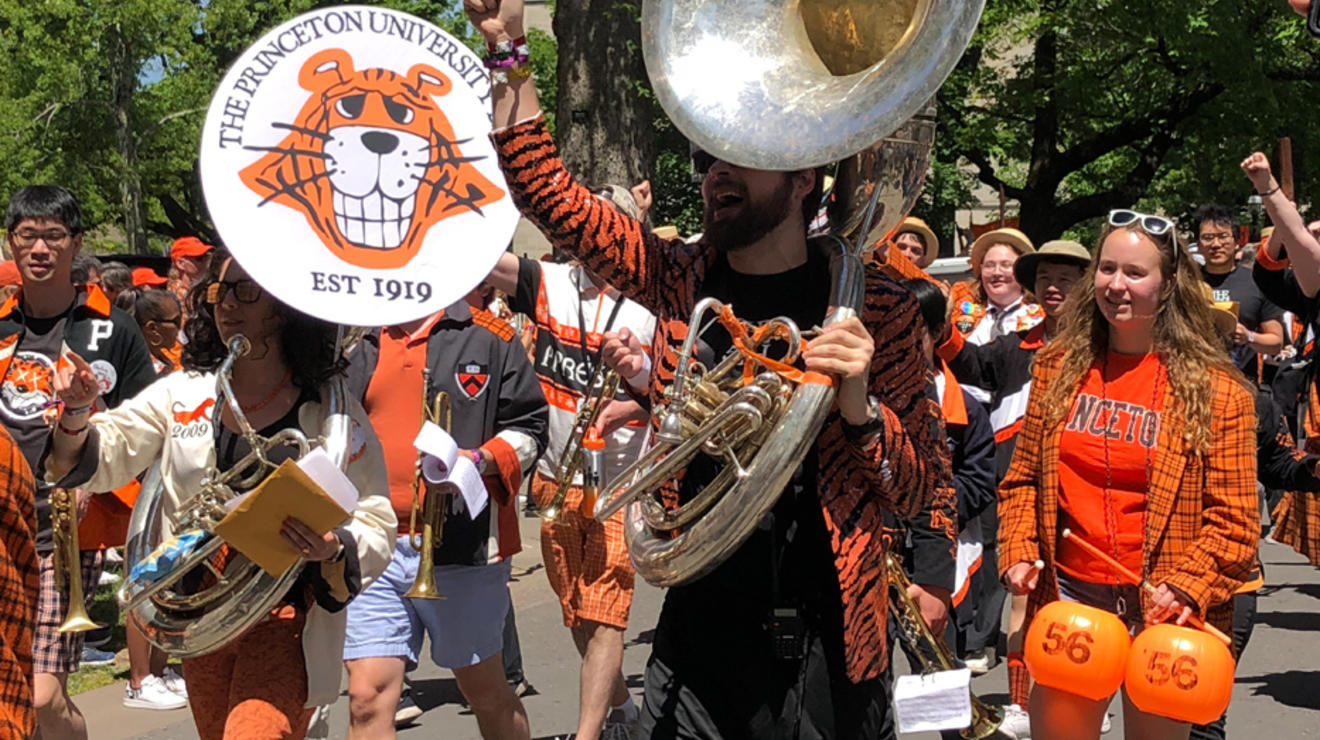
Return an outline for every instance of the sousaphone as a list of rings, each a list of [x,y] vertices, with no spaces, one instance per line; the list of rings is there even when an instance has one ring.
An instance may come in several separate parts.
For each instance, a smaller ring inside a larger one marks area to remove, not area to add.
[[[863,296],[862,254],[901,222],[921,192],[934,133],[933,96],[964,52],[982,12],[983,0],[645,0],[642,13],[643,53],[656,95],[671,120],[699,148],[727,162],[745,167],[786,171],[832,166],[835,181],[827,203],[832,231],[813,243],[830,254],[833,283],[830,308],[823,327],[858,316]],[[796,360],[803,335],[792,322],[782,318],[748,330],[743,343],[752,350],[708,369],[693,360],[694,341],[703,321],[714,316],[734,332],[739,331],[727,307],[708,298],[695,308],[672,385],[667,390],[652,448],[604,490],[596,514],[602,520],[625,506],[629,553],[638,573],[655,586],[674,586],[702,577],[738,549],[768,512],[811,447],[833,403],[835,390],[829,383],[785,370]],[[723,460],[724,472],[678,510],[662,505],[658,493],[699,454]],[[771,339],[787,340],[787,355],[755,360],[756,348]]]

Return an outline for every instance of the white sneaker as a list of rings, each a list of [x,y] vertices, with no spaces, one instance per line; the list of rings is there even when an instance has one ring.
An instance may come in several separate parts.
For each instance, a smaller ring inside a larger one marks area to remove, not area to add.
[[[110,571],[103,570],[99,576],[98,585],[100,586],[113,585],[119,583],[121,579],[118,574]]]
[[[182,675],[175,671],[173,667],[167,666],[163,674],[160,678],[168,690],[186,700],[188,696],[186,685]]]
[[[1111,715],[1107,712],[1102,723],[1101,730],[1101,734],[1107,734],[1112,730],[1111,721]]]
[[[1003,719],[998,731],[1009,740],[1030,740],[1031,732],[1029,716],[1020,705],[1012,704],[1000,708]]]
[[[133,689],[130,682],[126,685],[123,703],[124,707],[158,710],[171,710],[184,708],[187,704],[187,700],[166,688],[164,681],[156,676],[149,676],[143,680],[139,689]]]
[[[991,656],[987,653],[982,653],[964,659],[964,666],[970,670],[973,676],[979,676],[987,674],[992,668]]]

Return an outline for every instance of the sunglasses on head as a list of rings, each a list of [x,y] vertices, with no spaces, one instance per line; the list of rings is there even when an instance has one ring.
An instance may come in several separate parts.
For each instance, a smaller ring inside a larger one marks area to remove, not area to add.
[[[1131,210],[1123,209],[1111,210],[1108,216],[1108,224],[1114,227],[1126,227],[1135,223],[1146,233],[1156,236],[1162,236],[1174,230],[1174,223],[1170,220],[1163,217],[1145,214]]]

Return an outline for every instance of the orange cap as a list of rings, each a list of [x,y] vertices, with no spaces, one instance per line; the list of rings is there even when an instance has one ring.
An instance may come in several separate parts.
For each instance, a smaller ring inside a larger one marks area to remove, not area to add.
[[[204,243],[196,237],[192,236],[187,236],[176,239],[172,244],[170,251],[170,256],[171,260],[176,260],[182,257],[193,258],[202,257],[211,251],[213,247]]]
[[[169,281],[164,277],[158,275],[155,271],[148,267],[137,267],[132,270],[132,283],[134,287],[143,287],[160,286],[164,285]]]
[[[11,260],[0,262],[0,286],[21,285],[21,276],[15,261]]]

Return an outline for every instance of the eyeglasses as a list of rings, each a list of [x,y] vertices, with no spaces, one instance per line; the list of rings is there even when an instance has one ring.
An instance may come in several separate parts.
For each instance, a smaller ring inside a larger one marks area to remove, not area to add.
[[[1137,223],[1142,230],[1151,235],[1162,236],[1174,230],[1174,223],[1167,218],[1145,214],[1130,210],[1118,209],[1110,211],[1108,218],[1109,225],[1121,228]]]
[[[1215,234],[1201,234],[1198,241],[1203,244],[1222,243],[1233,243],[1237,240],[1231,232],[1224,232]]]
[[[252,304],[259,300],[263,294],[263,290],[256,282],[249,279],[235,281],[217,281],[209,286],[207,290],[206,299],[209,304],[218,305],[223,301],[228,293],[232,290],[235,298],[241,304]]]
[[[175,317],[166,319],[157,319],[153,321],[158,324],[163,324],[178,325],[181,319],[181,315],[176,315]],[[208,299],[209,297],[209,288],[208,290]]]
[[[17,245],[23,248],[28,248],[34,245],[38,240],[43,240],[49,247],[57,247],[63,244],[72,236],[68,230],[56,229],[41,231],[26,229],[12,233],[12,235]]]

